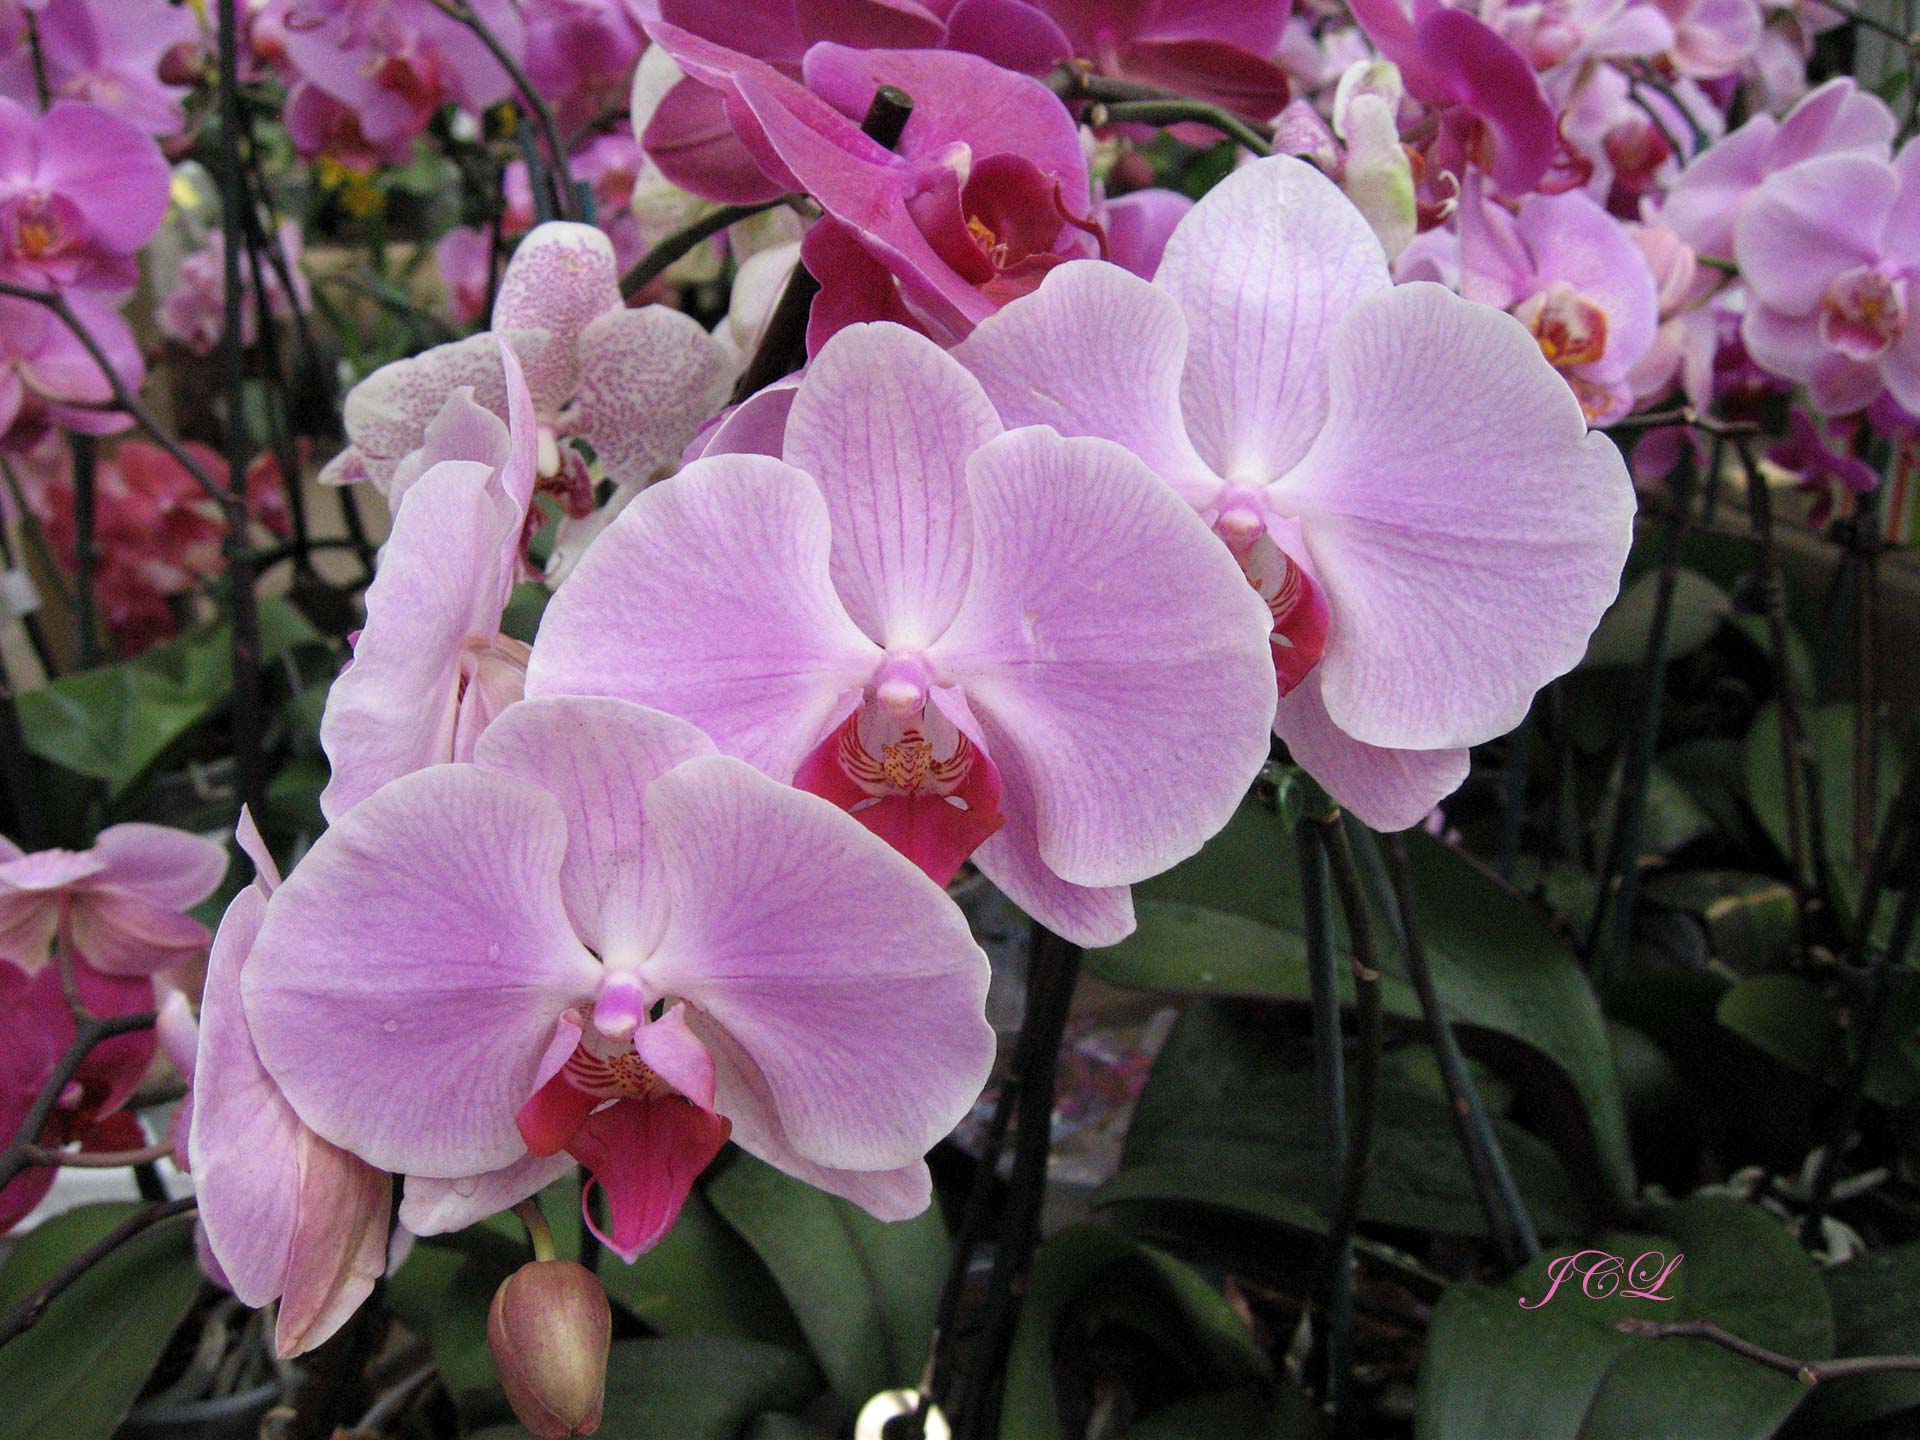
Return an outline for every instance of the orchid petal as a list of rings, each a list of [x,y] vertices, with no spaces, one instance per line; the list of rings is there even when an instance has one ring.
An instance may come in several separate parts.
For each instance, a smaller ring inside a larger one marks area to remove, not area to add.
[[[718,344],[690,317],[659,305],[634,310],[612,309],[588,322],[579,339],[580,390],[567,428],[591,442],[607,477],[616,484],[644,484],[673,466],[701,424],[725,404],[728,386],[726,359]]]
[[[275,1329],[275,1350],[283,1360],[305,1353],[331,1338],[369,1295],[387,1267],[392,1178],[302,1127],[298,1173],[299,1222],[293,1233]]]
[[[1411,750],[1390,749],[1365,744],[1342,731],[1325,712],[1318,672],[1311,672],[1280,700],[1274,731],[1287,743],[1291,755],[1335,800],[1372,828],[1386,832],[1415,826],[1466,779],[1471,755],[1467,749]]]
[[[562,1152],[544,1156],[528,1155],[500,1169],[477,1176],[450,1179],[407,1176],[398,1215],[399,1224],[415,1235],[428,1236],[458,1231],[501,1212],[534,1195],[575,1168],[575,1160]]]
[[[726,1142],[730,1127],[726,1120],[676,1096],[652,1096],[636,1100],[623,1100],[590,1116],[573,1139],[569,1152],[592,1173],[582,1199],[583,1218],[591,1231],[628,1264],[660,1241],[678,1217],[694,1182]],[[605,1197],[609,1224],[604,1229],[594,1215],[589,1196],[596,1185]]]
[[[573,222],[551,221],[536,227],[522,240],[502,274],[491,323],[496,331],[544,330],[550,338],[538,357],[526,362],[526,382],[538,404],[557,408],[578,389],[582,371],[577,347],[583,330],[597,317],[622,305],[612,241],[598,228]]]
[[[105,863],[97,883],[130,892],[154,904],[184,911],[212,895],[228,867],[226,848],[200,836],[167,826],[128,822],[99,831],[92,853]]]

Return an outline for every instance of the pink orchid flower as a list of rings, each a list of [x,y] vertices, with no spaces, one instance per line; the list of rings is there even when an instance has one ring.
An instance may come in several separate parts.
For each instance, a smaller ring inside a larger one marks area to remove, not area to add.
[[[57,968],[47,964],[34,973],[0,960],[0,1134],[11,1138],[22,1126],[33,1103],[74,1036],[74,1023]],[[151,1030],[118,1035],[94,1047],[58,1100],[36,1143],[55,1150],[77,1142],[83,1151],[118,1151],[142,1147],[147,1141],[136,1120],[122,1109],[145,1075],[155,1051],[155,1035]],[[112,1017],[143,1012],[153,1005],[153,985],[146,980],[102,974],[84,964],[74,966],[74,981],[80,998],[93,1015]],[[0,1189],[0,1235],[34,1209],[50,1188],[58,1170],[34,1165]],[[0,850],[18,851],[0,839]]]
[[[522,539],[534,485],[535,445],[531,397],[511,348],[486,337],[503,372],[508,423],[477,404],[464,386],[449,397],[426,434],[419,455],[424,471],[405,491],[366,602],[367,622],[354,641],[352,658],[331,688],[319,735],[333,771],[321,798],[322,811],[331,821],[391,780],[431,764],[470,758],[480,734],[523,690],[528,647],[498,632],[519,566]]]
[[[664,1235],[694,1179],[729,1135],[750,1153],[890,1219],[924,1210],[931,1192],[923,1154],[968,1111],[988,1073],[994,1044],[983,1013],[988,968],[956,908],[911,865],[829,805],[719,755],[691,724],[615,700],[565,697],[516,704],[482,736],[472,765],[436,766],[388,784],[333,825],[274,896],[240,982],[258,1055],[304,1124],[379,1168],[409,1175],[405,1220],[428,1230],[464,1223],[534,1192],[575,1159],[588,1166],[611,1214],[602,1239],[629,1260]]]
[[[1362,216],[1323,175],[1301,161],[1279,156],[1243,167],[1213,189],[1175,229],[1153,284],[1098,262],[1069,265],[978,329],[954,354],[980,378],[1004,421],[1117,439],[1144,459],[1226,542],[1267,604],[1281,698],[1274,728],[1300,764],[1366,822],[1387,830],[1415,825],[1466,776],[1468,747],[1507,732],[1525,715],[1535,689],[1576,662],[1615,589],[1632,533],[1633,491],[1619,454],[1606,438],[1588,434],[1578,406],[1523,326],[1432,284],[1390,285],[1383,250]]]
[[[383,147],[421,131],[441,104],[450,102],[475,113],[509,97],[513,88],[509,75],[474,32],[426,0],[271,0],[260,20],[274,32],[278,54],[294,72],[352,111],[360,131],[372,146]],[[525,60],[526,35],[519,8],[508,0],[466,0],[505,49],[519,61]]]
[[[1838,77],[1809,92],[1784,119],[1758,114],[1695,159],[1676,179],[1660,205],[1659,221],[1679,234],[1701,256],[1732,259],[1736,220],[1751,196],[1769,175],[1807,159],[1830,154],[1855,153],[1886,161],[1897,123],[1889,107],[1874,94],[1859,91],[1850,77]]]
[[[258,1307],[279,1300],[274,1344],[283,1358],[304,1353],[331,1337],[354,1312],[386,1270],[391,1178],[319,1136],[300,1120],[258,1058],[242,997],[242,983],[280,875],[249,814],[242,812],[238,841],[255,866],[255,881],[231,901],[214,940],[200,1012],[187,1147],[205,1237],[228,1288],[245,1304]]]
[[[132,423],[125,414],[103,406],[114,398],[112,384],[72,330],[48,308],[30,300],[0,296],[0,436],[9,436],[9,448],[29,448],[48,426],[95,435],[115,434]],[[66,292],[65,299],[77,319],[99,345],[112,368],[130,390],[137,390],[146,375],[139,345],[125,319],[97,293],[82,289]]]
[[[490,294],[493,265],[493,240],[488,230],[478,226],[460,226],[447,231],[435,245],[435,260],[446,295],[446,312],[459,327],[470,325],[483,319]]]
[[[138,129],[99,106],[70,101],[59,101],[43,116],[0,96],[0,278],[39,288],[83,286],[112,290],[130,289],[139,280],[137,254],[167,212],[170,173],[157,145]]]
[[[162,333],[198,355],[210,355],[219,345],[225,328],[224,231],[213,229],[201,247],[182,258],[173,283],[154,316]],[[275,267],[262,264],[268,316],[282,321],[311,307],[311,293],[302,266],[303,243],[299,226],[286,221],[277,228],[276,238],[294,288],[290,296]],[[241,333],[244,345],[252,346],[258,333],[260,308],[249,265],[241,269],[242,288]]]
[[[627,0],[541,0],[525,6],[526,71],[537,92],[549,101],[561,132],[572,134],[604,114],[622,108],[637,59],[646,41],[637,21],[638,9]]]
[[[1400,68],[1408,92],[1440,114],[1440,132],[1434,154],[1438,167],[1464,179],[1469,162],[1490,174],[1503,194],[1517,197],[1535,188],[1552,163],[1557,141],[1555,115],[1528,60],[1485,23],[1438,0],[1414,0],[1411,14],[1396,0],[1353,0],[1354,17],[1385,56]]]
[[[1659,296],[1647,260],[1620,223],[1582,192],[1526,196],[1515,214],[1481,193],[1478,182],[1470,179],[1460,209],[1461,292],[1466,298],[1510,311],[1525,324],[1549,363],[1565,377],[1591,423],[1604,425],[1624,417],[1635,399],[1628,377],[1653,344],[1659,322]]]
[[[185,120],[181,102],[188,88],[160,80],[161,59],[174,47],[198,44],[202,36],[199,24],[189,7],[166,4],[129,4],[122,0],[49,0],[36,7],[41,61],[52,97],[91,102],[154,137],[176,134]],[[0,93],[37,109],[39,83],[30,46],[15,42],[0,57]]]
[[[493,333],[443,345],[382,368],[348,393],[343,416],[350,444],[320,474],[327,483],[367,481],[396,503],[422,467],[419,452],[427,429],[455,389],[471,385],[477,403],[504,419],[507,413],[497,346],[513,348],[531,392],[538,480],[577,515],[592,509],[591,480],[579,451],[559,441],[576,435],[592,444],[604,475],[618,485],[638,487],[675,462],[700,423],[723,404],[728,376],[725,354],[692,317],[658,305],[629,310],[621,300],[612,247],[606,235],[591,226],[552,221],[527,235],[504,270],[492,318]]]
[[[1014,296],[1031,290],[1050,267],[1098,249],[1090,209],[1086,161],[1075,123],[1056,97],[1038,82],[960,52],[861,50],[825,43],[810,48],[803,63],[804,86],[762,63],[656,21],[649,32],[694,77],[725,95],[728,117],[750,152],[782,191],[803,190],[818,201],[831,221],[871,257],[868,266],[898,279],[904,302],[937,334],[958,336]],[[912,97],[915,106],[897,145],[891,150],[862,133],[859,122],[882,85],[895,85]],[[817,273],[830,291],[836,287],[838,267],[824,264]]]
[[[1890,165],[1866,152],[1831,153],[1800,162],[1770,176],[1740,209],[1734,233],[1734,252],[1750,301],[1740,333],[1747,350],[1760,365],[1781,376],[1804,383],[1817,410],[1841,415],[1865,408],[1885,391],[1908,410],[1920,410],[1920,143],[1909,141]]]
[[[1035,0],[1035,4],[1060,26],[1076,58],[1091,62],[1100,74],[1153,85],[1195,97],[1255,120],[1268,120],[1289,102],[1290,86],[1285,72],[1271,58],[1279,50],[1292,4],[1284,0],[1100,0]]]
[[[608,693],[691,719],[727,752],[837,802],[943,882],[968,855],[1029,914],[1079,944],[1113,943],[1133,927],[1129,886],[1189,856],[1227,820],[1264,760],[1275,695],[1265,654],[1266,612],[1196,519],[1119,447],[1028,429],[1006,435],[978,383],[931,341],[895,325],[851,326],[827,342],[793,396],[781,459],[714,453],[637,497],[600,537],[547,610],[529,668],[528,694]]]
[[[86,851],[52,849],[27,854],[0,838],[0,957],[34,976],[46,965],[55,945],[107,976],[143,977],[205,950],[209,938],[206,929],[184,912],[211,894],[227,868],[226,850],[200,837],[163,826],[134,823],[108,827]]]

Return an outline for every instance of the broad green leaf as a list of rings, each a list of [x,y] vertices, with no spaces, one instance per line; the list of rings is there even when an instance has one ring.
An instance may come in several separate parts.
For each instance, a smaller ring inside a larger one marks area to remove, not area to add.
[[[815,1189],[742,1152],[736,1152],[706,1188],[714,1210],[763,1261],[788,1302],[835,1394],[856,1409],[878,1391],[916,1382],[920,1376],[949,1259],[949,1241],[937,1205],[912,1220],[891,1223],[877,1220],[850,1202]]]
[[[1909,1244],[1868,1253],[1826,1271],[1824,1277],[1834,1313],[1837,1356],[1916,1353],[1920,1345],[1920,1243]],[[1827,1440],[1853,1427],[1920,1406],[1920,1373],[1869,1375],[1820,1383],[1795,1416],[1788,1433],[1800,1440]]]
[[[231,689],[231,627],[222,622],[123,662],[65,676],[17,698],[25,748],[38,757],[107,783],[110,798],[117,799],[130,790],[173,745],[220,712]],[[261,664],[270,664],[295,645],[323,641],[318,632],[286,602],[265,596],[259,606]]]
[[[1591,669],[1644,664],[1657,604],[1660,578],[1657,571],[1648,571],[1629,583],[1594,632],[1580,667]],[[1677,659],[1703,646],[1733,613],[1733,602],[1721,588],[1694,570],[1682,569],[1676,572],[1667,634],[1668,659]]]
[[[1135,1229],[1145,1207],[1162,1201],[1211,1208],[1274,1224],[1323,1231],[1336,1162],[1327,1155],[1312,1075],[1299,1042],[1270,1007],[1195,1001],[1183,1012],[1153,1068],[1130,1124],[1119,1175],[1095,1196],[1095,1206],[1122,1205]],[[1378,1110],[1371,1169],[1359,1212],[1364,1221],[1430,1232],[1477,1236],[1487,1231],[1442,1093],[1409,1076],[1409,1066],[1383,1065],[1376,1092]],[[1538,1227],[1546,1235],[1567,1235],[1585,1228],[1561,1165],[1544,1142],[1509,1122],[1495,1119],[1496,1132]]]
[[[1796,975],[1765,975],[1743,979],[1721,997],[1717,1010],[1719,1022],[1780,1063],[1836,1087],[1844,1083],[1858,1040],[1820,989],[1809,981]],[[1920,1097],[1920,1054],[1913,1041],[1920,1018],[1920,978],[1909,972],[1896,976],[1897,984],[1885,1023],[1901,1040],[1881,1046],[1868,1070],[1864,1089],[1869,1100],[1896,1107]]]
[[[111,1252],[53,1301],[37,1325],[0,1349],[0,1440],[109,1440],[138,1396],[172,1336],[200,1292],[203,1280],[194,1251],[190,1218],[176,1218],[148,1229]],[[139,1203],[85,1205],[50,1219],[20,1239],[0,1272],[0,1314],[8,1313],[61,1268],[140,1208]]]
[[[1739,975],[1758,975],[1786,968],[1797,956],[1796,915],[1792,889],[1773,877],[1736,871],[1708,870],[1671,872],[1651,878],[1643,890],[1647,898],[1699,915],[1709,934],[1715,958]]]
[[[493,1389],[499,1383],[485,1335],[488,1310],[497,1287],[531,1256],[524,1245],[515,1244],[486,1227],[474,1227],[451,1236],[436,1236],[416,1245],[387,1283],[387,1295],[401,1321],[428,1341],[443,1382],[457,1399]]]
[[[1326,1432],[1310,1399],[1290,1384],[1283,1384],[1275,1396],[1256,1389],[1224,1390],[1195,1395],[1155,1410],[1125,1430],[1125,1440],[1244,1440],[1315,1440]]]
[[[1759,1345],[1806,1360],[1833,1354],[1834,1321],[1818,1272],[1778,1219],[1760,1208],[1714,1196],[1685,1201],[1659,1215],[1656,1234],[1604,1234],[1590,1243],[1632,1265],[1642,1256],[1660,1254],[1648,1267],[1655,1271],[1676,1253],[1682,1255],[1655,1299],[1631,1299],[1615,1290],[1588,1296],[1573,1273],[1543,1305],[1556,1255],[1546,1253],[1499,1288],[1465,1282],[1450,1289],[1435,1312],[1422,1365],[1415,1414],[1416,1440],[1484,1440],[1495,1435],[1545,1440],[1644,1440],[1653,1435],[1690,1440],[1761,1440],[1772,1435],[1808,1392],[1797,1380],[1707,1342],[1685,1339],[1647,1339],[1621,1333],[1616,1322],[1631,1316],[1663,1321],[1706,1318]]]
[[[1035,1257],[1008,1364],[1001,1416],[1001,1440],[1064,1440],[1057,1381],[1075,1377],[1069,1358],[1084,1349],[1084,1337],[1099,1331],[1125,1330],[1131,1342],[1128,1352],[1151,1351],[1153,1361],[1140,1364],[1141,1374],[1106,1377],[1121,1382],[1148,1382],[1163,1396],[1210,1391],[1267,1380],[1270,1368],[1239,1317],[1197,1272],[1165,1253],[1105,1228],[1080,1224],[1048,1238]]]
[[[1591,1186],[1602,1204],[1623,1206],[1635,1190],[1625,1118],[1604,1021],[1590,984],[1574,957],[1533,906],[1459,851],[1415,831],[1406,835],[1413,866],[1416,909],[1438,991],[1465,1044],[1518,1084],[1577,1184]],[[1198,995],[1247,996],[1305,1003],[1309,992],[1296,858],[1290,830],[1256,801],[1249,801],[1198,856],[1135,889],[1139,929],[1120,945],[1088,956],[1089,972],[1110,983]],[[1385,1010],[1404,1025],[1417,1024],[1420,1012],[1385,916],[1376,912]],[[1351,982],[1341,966],[1342,995],[1351,998]],[[1343,927],[1336,925],[1336,943],[1345,944]]]

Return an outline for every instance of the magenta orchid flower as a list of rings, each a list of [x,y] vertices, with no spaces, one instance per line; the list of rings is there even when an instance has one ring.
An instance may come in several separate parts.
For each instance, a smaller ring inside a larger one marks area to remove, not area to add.
[[[1736,219],[1751,196],[1769,175],[1805,160],[1837,153],[1857,153],[1885,161],[1897,124],[1889,107],[1874,94],[1859,91],[1850,77],[1838,77],[1810,92],[1782,119],[1760,113],[1695,159],[1676,179],[1660,205],[1659,221],[1679,234],[1700,255],[1721,259],[1732,259]]]
[[[161,332],[197,355],[209,355],[219,346],[225,328],[224,231],[210,230],[203,245],[182,258],[173,283],[154,315]],[[262,266],[268,314],[273,320],[284,320],[311,307],[311,293],[302,266],[303,243],[299,226],[285,221],[277,229],[275,237],[292,283],[292,293],[282,284],[276,267]],[[253,346],[259,329],[260,303],[249,267],[242,267],[241,335],[244,345]]]
[[[1469,181],[1460,211],[1461,293],[1469,299],[1511,311],[1536,339],[1543,355],[1567,380],[1591,423],[1607,425],[1630,411],[1634,397],[1628,376],[1653,345],[1659,323],[1660,300],[1647,259],[1623,227],[1583,192],[1525,196],[1515,214],[1481,193],[1477,182]]]
[[[1289,0],[1251,0],[1247,3],[1196,2],[1186,0],[1035,0],[1035,4],[1060,26],[1075,57],[1089,62],[1103,75],[1140,82],[1192,96],[1256,120],[1268,120],[1289,102],[1290,86],[1285,72],[1270,58],[1279,50],[1291,7]]]
[[[627,98],[628,83],[646,39],[637,22],[638,8],[626,0],[540,0],[539,4],[525,6],[526,72],[538,93],[550,100],[560,129],[571,134],[620,106]]]
[[[113,384],[75,334],[51,309],[33,301],[0,295],[0,435],[14,434],[30,444],[47,425],[96,436],[126,430],[132,420],[111,407]],[[99,346],[116,374],[130,390],[137,390],[146,373],[139,345],[125,319],[97,293],[79,288],[63,296],[74,316]]]
[[[450,102],[477,113],[513,93],[508,73],[474,32],[427,0],[271,0],[260,20],[272,29],[281,56],[296,74],[351,111],[358,130],[374,148],[390,145],[422,130],[442,103]],[[525,59],[526,35],[519,8],[508,0],[467,0],[485,25],[516,60]]]
[[[0,277],[39,288],[82,286],[112,290],[131,289],[138,280],[137,251],[149,240],[168,208],[170,174],[158,146],[136,127],[95,105],[60,100],[43,116],[0,96]]]
[[[435,766],[386,785],[331,827],[274,897],[240,979],[257,1055],[305,1125],[378,1168],[408,1175],[408,1222],[441,1229],[533,1193],[573,1156],[608,1198],[608,1246],[629,1260],[665,1233],[694,1179],[727,1137],[774,1165],[892,1219],[919,1212],[931,1195],[923,1154],[969,1109],[989,1071],[994,1043],[983,1013],[988,968],[956,908],[911,865],[829,805],[719,755],[691,724],[615,700],[565,697],[516,704],[483,735],[472,765]]]
[[[1484,22],[1439,0],[1413,0],[1411,15],[1398,0],[1355,0],[1352,9],[1356,20],[1385,56],[1399,67],[1409,93],[1439,113],[1441,129],[1434,156],[1440,167],[1464,179],[1469,162],[1488,173],[1503,194],[1519,197],[1535,188],[1553,161],[1557,140],[1555,115],[1528,60]]]
[[[32,974],[13,963],[0,960],[0,1134],[16,1135],[59,1059],[75,1038],[74,1020],[57,968],[48,964]],[[35,1143],[56,1150],[76,1142],[83,1151],[119,1151],[141,1147],[147,1140],[137,1121],[122,1108],[145,1076],[156,1047],[151,1030],[118,1035],[94,1046],[60,1097]],[[140,1013],[153,1007],[154,987],[148,980],[101,974],[88,965],[75,965],[72,977],[81,1000],[93,1015],[111,1017]],[[37,1206],[58,1173],[54,1166],[31,1166],[0,1189],[0,1234],[4,1234]],[[18,855],[18,851],[0,839],[0,848]]]
[[[1804,383],[1817,410],[1840,415],[1865,408],[1884,391],[1909,410],[1920,410],[1920,143],[1909,141],[1891,164],[1860,152],[1831,153],[1800,162],[1770,176],[1741,208],[1735,227],[1734,252],[1749,295],[1740,337],[1754,360],[1776,374]]]
[[[141,978],[206,950],[207,930],[185,912],[212,893],[227,868],[224,848],[190,833],[156,825],[135,823],[112,826],[100,832],[92,848],[82,851],[52,849],[27,854],[0,838],[0,957],[33,976],[46,966],[56,944],[102,975]]]
[[[1265,758],[1275,696],[1265,655],[1266,612],[1195,518],[1119,447],[1029,429],[1006,435],[978,383],[931,341],[893,324],[844,329],[821,350],[792,399],[782,457],[714,453],[636,498],[585,555],[546,613],[529,668],[528,694],[607,693],[686,717],[729,753],[835,801],[944,882],[967,855],[1033,917],[1080,944],[1113,943],[1133,926],[1129,886],[1189,856],[1227,820]]]
[[[366,595],[367,622],[355,639],[352,658],[330,689],[319,735],[333,771],[320,805],[331,820],[392,779],[432,764],[468,758],[487,723],[522,696],[528,647],[498,631],[519,568],[522,538],[534,485],[535,443],[531,397],[512,350],[488,337],[503,373],[508,422],[504,424],[463,388],[448,398],[418,453],[424,473],[405,490],[375,578]]]
[[[40,64],[52,97],[92,102],[152,136],[167,137],[180,130],[185,118],[181,103],[188,87],[161,81],[162,58],[177,47],[196,45],[202,38],[199,24],[190,8],[166,4],[127,4],[122,0],[50,0],[36,6]],[[0,57],[0,92],[26,105],[38,106],[39,83],[33,51],[25,43],[14,43]]]
[[[421,469],[419,452],[427,429],[455,389],[471,385],[477,403],[504,419],[507,411],[497,344],[514,349],[532,397],[538,480],[577,516],[592,508],[591,481],[581,455],[561,440],[576,435],[592,444],[605,476],[617,485],[638,486],[673,464],[700,423],[721,407],[728,378],[725,354],[692,317],[657,305],[628,310],[621,300],[612,247],[606,235],[591,226],[552,221],[532,231],[517,249],[502,278],[492,317],[493,334],[470,337],[386,366],[350,391],[343,414],[350,445],[321,472],[327,483],[367,481],[396,502]]]
[[[279,1300],[274,1343],[282,1358],[298,1355],[330,1338],[354,1312],[386,1270],[391,1178],[317,1135],[301,1121],[261,1064],[241,996],[243,979],[280,876],[252,821],[243,810],[238,843],[255,865],[255,881],[231,901],[214,940],[200,1012],[187,1147],[205,1237],[227,1285],[243,1303],[258,1307]]]
[[[958,336],[1015,295],[1031,290],[1048,268],[1097,249],[1084,152],[1073,119],[1043,84],[958,52],[862,50],[822,43],[806,52],[803,85],[767,65],[657,21],[649,31],[690,75],[725,95],[728,117],[750,152],[781,191],[804,190],[900,285],[903,298],[936,332]],[[890,150],[861,132],[859,123],[881,86],[891,84],[911,95],[915,106],[896,147]],[[829,290],[835,286],[835,267],[818,272]]]
[[[1367,823],[1389,830],[1415,824],[1466,776],[1467,747],[1507,732],[1522,719],[1537,687],[1574,665],[1616,588],[1632,532],[1633,488],[1613,444],[1587,432],[1578,406],[1523,326],[1432,284],[1391,285],[1379,240],[1331,181],[1303,162],[1279,156],[1243,167],[1212,190],[1176,228],[1152,285],[1098,262],[1062,266],[1033,294],[984,324],[954,352],[983,383],[1004,421],[1116,439],[1142,457],[1226,542],[1266,604],[1281,698],[1274,728],[1300,764]]]

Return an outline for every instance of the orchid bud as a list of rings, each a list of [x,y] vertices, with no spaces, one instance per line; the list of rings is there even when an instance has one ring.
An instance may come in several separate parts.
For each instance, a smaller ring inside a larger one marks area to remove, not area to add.
[[[205,46],[197,41],[179,41],[166,49],[158,60],[156,73],[163,84],[174,86],[189,86],[198,82],[206,73],[209,58]]]
[[[610,1303],[593,1273],[573,1261],[551,1260],[528,1262],[501,1284],[489,1308],[488,1342],[506,1394],[518,1419],[538,1440],[557,1440],[594,1433],[601,1419],[611,1327]]]

